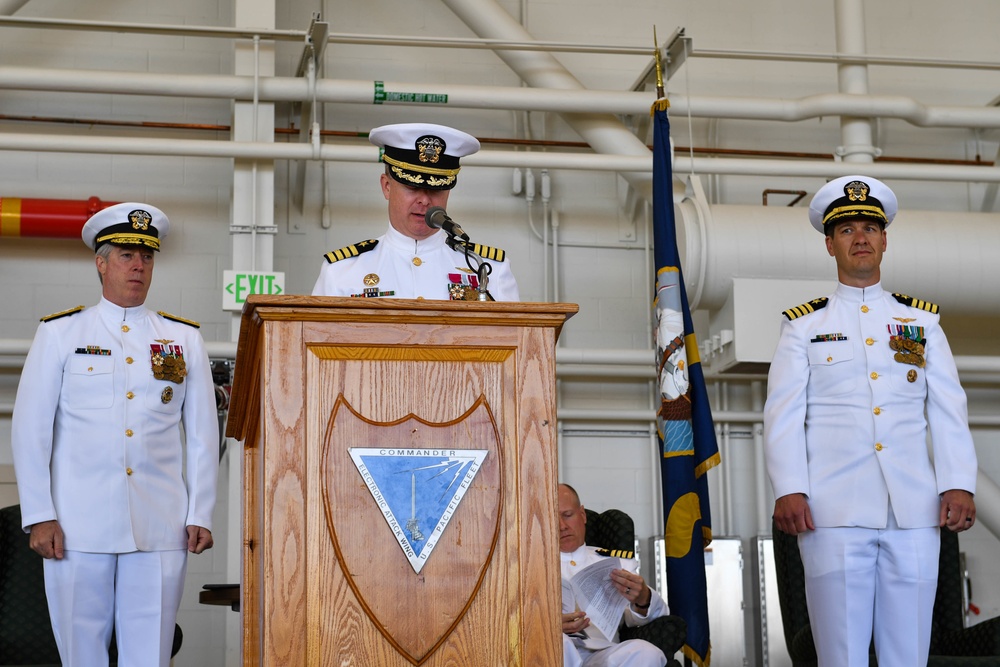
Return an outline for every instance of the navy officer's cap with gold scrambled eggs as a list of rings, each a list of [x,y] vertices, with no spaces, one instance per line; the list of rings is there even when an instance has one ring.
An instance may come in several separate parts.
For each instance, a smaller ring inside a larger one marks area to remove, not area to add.
[[[159,252],[161,240],[167,235],[169,228],[169,220],[161,210],[148,204],[133,202],[126,202],[110,206],[99,211],[89,218],[82,230],[82,238],[85,244],[95,251],[106,243],[118,246],[130,246],[143,245]]]
[[[810,204],[809,216],[812,227],[825,234],[836,223],[848,220],[867,219],[880,222],[885,228],[891,223],[896,214],[898,206],[896,196],[888,186],[876,179],[861,175],[849,175],[832,180],[817,191]]]
[[[466,133],[446,126],[424,123],[405,123],[381,126],[370,131],[369,141],[383,149],[382,160],[388,167],[388,171],[393,179],[409,186],[423,189],[446,190],[453,188],[456,184],[460,158],[479,151],[480,143],[476,138]]]

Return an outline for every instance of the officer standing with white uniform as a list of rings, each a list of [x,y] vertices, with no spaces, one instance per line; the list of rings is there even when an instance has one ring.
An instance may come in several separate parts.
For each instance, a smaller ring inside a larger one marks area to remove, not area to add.
[[[873,632],[879,667],[910,667],[927,664],[936,587],[941,526],[957,532],[970,528],[975,520],[976,453],[968,426],[966,398],[934,304],[881,289],[880,265],[898,202],[891,190],[877,179],[857,175],[834,179],[818,191],[809,207],[811,224],[826,235],[827,252],[837,260],[839,286],[833,294],[787,310],[769,375],[764,421],[766,463],[776,499],[774,517],[778,529],[797,537],[805,571],[807,604],[820,667],[866,667]],[[929,432],[934,450],[933,462],[926,447]]]
[[[480,259],[487,261],[492,269],[487,282],[488,293],[497,301],[517,301],[519,297],[517,285],[503,249],[468,243],[474,261],[470,268],[464,249],[449,247],[450,236],[445,230],[429,227],[426,218],[427,210],[437,206],[445,210],[451,189],[456,185],[460,158],[478,151],[480,144],[472,135],[445,126],[422,123],[406,123],[377,127],[370,132],[370,141],[383,149],[384,173],[380,175],[382,193],[388,202],[389,228],[385,235],[328,252],[312,294],[318,296],[381,297],[450,300],[478,300],[479,278],[475,270]]]
[[[95,260],[102,286],[102,300],[92,308],[77,307],[42,319],[23,367],[12,419],[12,445],[23,523],[33,549],[44,557],[44,577],[51,620],[63,665],[89,667],[108,664],[108,646],[114,628],[121,667],[168,665],[189,552],[199,553],[212,546],[211,523],[216,494],[219,447],[218,419],[209,360],[196,323],[144,307],[152,276],[154,255],[170,225],[162,211],[143,203],[121,203],[102,210],[90,218],[82,230],[83,241],[96,252]]]

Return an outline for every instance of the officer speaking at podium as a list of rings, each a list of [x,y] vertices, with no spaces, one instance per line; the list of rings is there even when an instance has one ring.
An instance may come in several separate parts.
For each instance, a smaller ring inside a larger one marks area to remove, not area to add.
[[[486,274],[490,301],[519,301],[518,289],[504,250],[470,242],[468,234],[447,215],[446,208],[451,190],[457,183],[460,158],[479,151],[480,143],[471,135],[446,126],[422,123],[403,123],[374,128],[369,135],[370,142],[383,149],[384,172],[380,176],[381,190],[388,203],[389,228],[383,236],[359,242],[327,253],[312,293],[317,296],[454,300],[481,300],[485,290],[481,289],[480,274]]]

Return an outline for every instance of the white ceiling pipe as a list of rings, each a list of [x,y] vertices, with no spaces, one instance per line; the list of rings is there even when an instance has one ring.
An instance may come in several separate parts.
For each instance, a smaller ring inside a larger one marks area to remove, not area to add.
[[[562,422],[568,421],[579,422],[652,423],[656,421],[655,410],[603,410],[562,408],[557,411],[557,418]],[[717,424],[753,424],[761,422],[762,414],[758,412],[746,411],[712,411],[713,421]],[[991,427],[1000,425],[1000,416],[985,415],[983,416],[970,416],[969,422],[971,426]],[[13,411],[13,402],[0,402],[0,416],[10,416]],[[995,484],[988,487],[980,481],[977,485],[977,502],[980,489],[997,489]]]
[[[623,154],[649,158],[649,150],[643,141],[638,138],[611,114],[581,113],[562,113],[563,119],[598,153],[617,155]],[[492,0],[443,0],[446,5],[480,37],[520,40],[531,40],[531,35],[502,7]],[[496,55],[501,59],[530,86],[571,90],[585,90],[584,86],[550,54],[522,51],[508,51],[496,50]],[[651,171],[641,170],[634,172],[620,174],[643,199],[650,200],[652,196]],[[578,109],[590,109],[585,104]],[[647,98],[647,105],[654,101]]]
[[[858,16],[864,16],[864,0],[835,0],[835,21],[836,43],[838,53],[850,56],[864,55],[865,49],[865,21],[858,21]],[[847,163],[872,163],[879,150],[873,144],[872,119],[868,117],[850,116],[840,116],[842,145],[837,148],[837,152]],[[867,95],[869,91],[867,69],[865,64],[838,64],[838,91],[851,95]]]
[[[677,154],[674,163],[675,176],[689,173],[761,176],[785,176],[830,178],[858,173],[858,164],[815,160],[790,160],[723,158],[690,158]],[[987,183],[1000,181],[1000,169],[981,166],[914,164],[906,164],[887,162],[876,162],[862,166],[866,175],[884,180],[915,180],[961,182],[982,182]]]
[[[28,0],[0,0],[0,15],[8,16],[14,13],[26,4],[27,4]]]
[[[792,99],[672,95],[671,106],[674,115],[687,115],[690,108],[691,117],[791,122],[834,116],[857,116],[900,119],[918,127],[1000,128],[1000,107],[928,106],[905,96],[827,93]],[[248,101],[253,98],[253,78],[248,76],[167,74],[85,70],[52,69],[0,66],[0,89],[64,92],[174,96]],[[597,113],[626,114],[648,114],[652,101],[650,93],[537,87],[514,87],[383,81],[384,90],[398,92],[428,92],[448,96],[448,107],[572,113],[584,109]],[[321,79],[316,82],[315,101],[373,105],[374,81],[361,80]],[[313,96],[306,79],[291,77],[261,77],[259,99],[263,102],[298,102]]]
[[[560,348],[556,349],[557,367],[570,369],[577,368],[585,368],[589,365],[617,365],[621,367],[640,368],[649,368],[652,373],[655,351],[651,350],[572,348]],[[956,366],[964,381],[973,380],[981,376],[1000,374],[1000,356],[981,356],[959,355],[954,357]],[[0,339],[0,358],[6,357],[4,368],[20,368],[31,344],[31,339]],[[224,341],[206,341],[205,345],[208,356],[213,359],[236,359],[237,343]],[[722,380],[732,381],[734,377],[742,381],[762,380],[766,375],[761,374],[754,376],[719,376]]]
[[[311,145],[295,143],[238,142],[224,140],[194,140],[129,137],[0,133],[0,150],[155,156],[159,155],[215,158],[233,158],[271,160],[311,160],[377,163],[378,150],[366,145],[321,144],[317,153]],[[652,170],[651,158],[625,155],[600,155],[577,152],[484,150],[462,160],[470,166],[503,167],[522,167],[592,171],[640,172]],[[843,162],[774,160],[727,158],[690,158],[678,155],[675,159],[675,173],[723,174],[761,176],[808,176],[827,178],[856,173],[857,167]],[[882,179],[1000,183],[1000,170],[982,167],[875,163],[864,168],[868,175]]]
[[[252,39],[301,42],[310,36],[307,30],[251,29],[226,27],[93,21],[31,17],[0,16],[0,27],[10,27],[151,34],[213,38]],[[646,47],[532,40],[525,41],[401,35],[346,33],[331,33],[327,37],[330,44],[360,44],[390,47],[411,46],[425,47],[520,50],[633,55],[647,56],[651,50]],[[999,70],[998,62],[858,54],[852,57],[837,53],[745,50],[693,49],[688,54],[689,58],[705,58],[839,64],[850,63],[889,66],[984,70]],[[23,6],[28,0],[4,0],[0,6]]]

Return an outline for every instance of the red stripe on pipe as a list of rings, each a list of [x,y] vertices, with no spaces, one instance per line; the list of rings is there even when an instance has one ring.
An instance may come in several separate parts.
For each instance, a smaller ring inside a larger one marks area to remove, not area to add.
[[[98,197],[91,197],[87,200],[29,199],[15,198],[0,198],[0,237],[16,236],[40,238],[81,238],[82,229],[87,220],[96,212],[116,202],[102,202]]]

